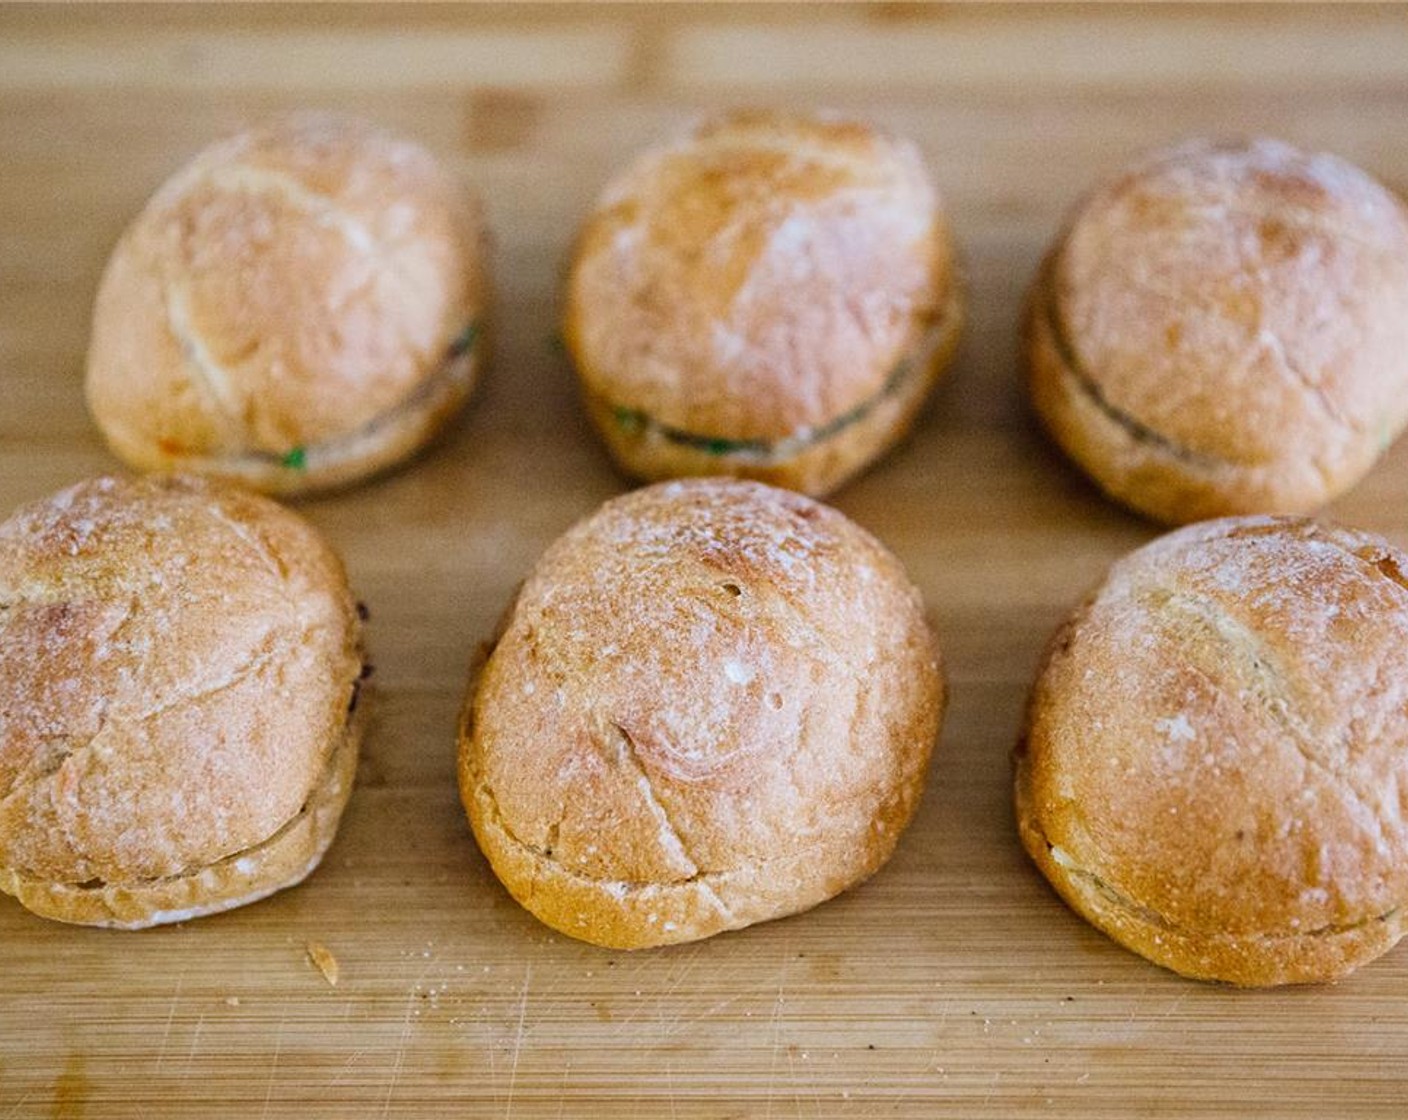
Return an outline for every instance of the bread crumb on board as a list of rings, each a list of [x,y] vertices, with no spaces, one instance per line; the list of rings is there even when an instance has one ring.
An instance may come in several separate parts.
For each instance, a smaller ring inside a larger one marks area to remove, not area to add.
[[[330,986],[336,987],[339,981],[340,973],[340,965],[334,954],[321,942],[309,941],[306,947],[308,959],[319,971]]]

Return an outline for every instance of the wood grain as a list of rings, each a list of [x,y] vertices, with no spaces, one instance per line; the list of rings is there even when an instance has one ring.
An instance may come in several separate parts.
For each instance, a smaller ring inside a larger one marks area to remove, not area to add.
[[[1068,913],[1020,855],[1010,815],[1008,755],[1039,649],[1056,621],[1111,560],[1156,530],[1102,501],[1043,441],[1027,412],[1014,360],[1017,305],[1044,245],[1077,194],[1139,150],[1189,134],[1264,131],[1349,156],[1401,190],[1408,188],[1408,23],[1402,9],[934,8],[29,8],[0,10],[0,512],[113,464],[82,410],[81,371],[96,278],[120,229],[164,176],[210,138],[272,108],[313,103],[366,113],[429,144],[484,193],[497,237],[503,331],[498,361],[481,396],[448,438],[405,470],[359,490],[301,506],[340,547],[370,608],[378,686],[358,789],[327,864],[303,887],[227,915],[137,935],[64,928],[0,903],[0,1117],[275,1116],[861,1117],[1402,1116],[1408,1083],[1408,950],[1398,950],[1336,987],[1246,994],[1182,981],[1121,950]],[[973,322],[961,357],[909,442],[835,501],[899,552],[931,604],[950,666],[953,701],[920,815],[890,865],[865,886],[808,914],[675,950],[615,955],[550,934],[508,899],[476,852],[453,789],[453,725],[471,655],[538,552],[574,520],[623,488],[578,411],[569,372],[553,345],[560,267],[573,227],[603,180],[632,152],[704,107],[748,99],[851,109],[916,137],[952,207],[973,290]],[[1330,514],[1408,543],[1408,442]],[[337,957],[336,988],[309,962],[310,941]]]

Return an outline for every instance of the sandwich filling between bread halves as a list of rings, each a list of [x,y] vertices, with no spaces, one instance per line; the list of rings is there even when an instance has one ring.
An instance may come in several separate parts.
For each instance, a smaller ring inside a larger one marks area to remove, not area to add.
[[[644,441],[658,440],[715,457],[758,465],[769,465],[788,461],[862,422],[887,401],[906,390],[939,350],[957,323],[954,316],[947,315],[926,331],[918,347],[895,365],[880,389],[860,403],[834,419],[820,426],[804,426],[779,439],[738,439],[689,431],[661,422],[642,410],[599,399],[610,414],[616,427],[622,434]]]
[[[1055,285],[1048,279],[1043,285],[1040,309],[1062,367],[1076,389],[1108,419],[1128,434],[1134,441],[1156,449],[1178,459],[1190,467],[1206,471],[1226,465],[1224,460],[1191,449],[1178,443],[1115,406],[1105,395],[1078,355],[1063,322],[1057,303]]]
[[[366,443],[374,443],[384,431],[442,398],[466,389],[473,370],[473,351],[481,333],[480,323],[476,320],[469,323],[451,342],[439,368],[403,400],[375,416],[353,432],[314,444],[295,446],[285,452],[251,450],[213,456],[221,463],[230,466],[265,467],[275,466],[301,473],[356,457],[359,448]],[[174,457],[185,457],[178,451]]]

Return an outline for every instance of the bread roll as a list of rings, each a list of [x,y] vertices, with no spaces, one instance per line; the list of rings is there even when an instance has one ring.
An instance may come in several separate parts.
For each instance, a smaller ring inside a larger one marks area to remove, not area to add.
[[[308,524],[267,499],[179,475],[135,481],[99,477],[25,507],[0,527],[0,887],[40,916],[81,924],[136,928],[191,918],[250,902],[304,879],[328,848],[353,782],[358,746],[353,713],[361,667],[358,615],[339,561]]]
[[[266,491],[291,494],[348,483],[400,461],[426,443],[465,402],[484,364],[487,288],[485,231],[477,203],[421,148],[356,120],[302,111],[239,134],[205,150],[160,189],[122,237],[103,276],[94,313],[87,381],[88,407],[115,453],[138,470],[192,470],[237,480]]]
[[[739,111],[707,121],[673,143],[647,152],[607,187],[579,236],[569,271],[564,337],[580,376],[588,411],[622,470],[647,479],[706,474],[734,474],[821,495],[836,488],[901,438],[957,344],[963,303],[948,222],[914,145],[861,124],[833,118]]]
[[[1330,980],[1389,950],[1403,934],[1408,868],[1408,556],[1376,536],[1293,517],[1246,517],[1200,523],[1164,537],[1121,560],[1054,638],[1030,703],[1026,736],[1016,755],[1016,810],[1022,841],[1042,872],[1077,913],[1133,951],[1187,976],[1253,986]]]
[[[1155,519],[1172,522],[1252,512],[1308,513],[1351,487],[1367,472],[1408,420],[1408,210],[1388,190],[1342,159],[1263,139],[1244,143],[1193,142],[1151,156],[1084,200],[1044,265],[1029,302],[1028,347],[1035,407],[1057,442],[1110,496]]]
[[[542,921],[562,932],[606,947],[635,948],[694,940],[809,908],[869,876],[887,860],[918,802],[944,705],[940,660],[918,594],[891,553],[838,512],[795,494],[748,482],[712,478],[656,485],[609,502],[558,540],[545,554],[514,601],[466,709],[460,736],[460,790],[480,847],[511,894]]]

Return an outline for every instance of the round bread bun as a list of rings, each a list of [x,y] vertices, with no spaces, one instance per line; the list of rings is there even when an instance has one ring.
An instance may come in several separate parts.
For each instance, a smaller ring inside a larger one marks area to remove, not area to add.
[[[350,483],[403,460],[437,433],[468,398],[482,367],[486,349],[486,235],[478,204],[420,147],[353,119],[300,111],[210,146],[162,186],[121,238],[106,268],[96,300],[87,376],[88,407],[115,454],[139,470],[194,470],[276,493],[293,494]]]
[[[1408,556],[1373,534],[1322,525],[1302,518],[1265,516],[1214,520],[1171,533],[1123,559],[1055,636],[1031,700],[1024,742],[1016,754],[1016,812],[1022,843],[1060,895],[1090,923],[1147,959],[1190,977],[1256,986],[1333,980],[1387,951],[1403,936],[1408,889],[1408,827],[1401,800],[1408,794]]]
[[[358,614],[339,560],[307,523],[267,499],[190,476],[89,480],[22,509],[0,527],[0,887],[38,915],[67,922],[132,929],[193,918],[250,902],[302,880],[317,865],[331,841],[353,784],[358,738],[353,712],[362,668]]]
[[[1243,143],[1192,142],[1154,155],[1086,198],[1040,272],[1029,302],[1027,340],[1034,405],[1058,444],[1112,497],[1151,517],[1174,524],[1233,513],[1308,513],[1348,489],[1366,473],[1408,421],[1408,209],[1363,171],[1332,155],[1308,154],[1271,139]]]
[[[886,861],[916,808],[945,705],[940,660],[918,593],[888,550],[842,515],[797,494],[737,480],[709,479],[659,484],[609,502],[550,546],[516,597],[465,711],[460,734],[460,788],[479,847],[513,897],[551,928],[598,945],[629,949],[695,940],[810,908],[867,877]]]
[[[580,376],[589,413],[622,470],[645,479],[727,473],[820,495],[833,490],[888,449],[907,431],[933,383],[954,355],[962,319],[963,299],[948,222],[915,145],[860,124],[829,117],[738,111],[704,122],[673,143],[647,152],[606,189],[577,239],[568,277],[564,337]]]

